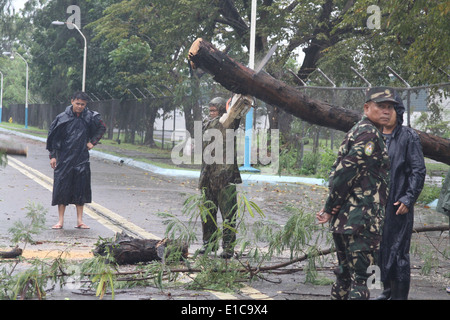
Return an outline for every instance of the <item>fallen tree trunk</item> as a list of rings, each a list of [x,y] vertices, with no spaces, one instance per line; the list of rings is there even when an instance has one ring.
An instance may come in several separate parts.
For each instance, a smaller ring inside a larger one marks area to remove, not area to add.
[[[109,252],[114,257],[116,262],[120,265],[127,264],[134,264],[142,262],[161,261],[164,256],[168,256],[171,250],[181,252],[181,257],[188,258],[188,247],[185,245],[179,245],[171,243],[168,239],[159,240],[151,239],[136,239],[123,233],[116,235],[114,241],[101,244],[96,247],[93,254],[105,255]],[[254,274],[260,272],[273,270],[287,266],[297,262],[301,262],[308,259],[312,256],[322,256],[335,252],[335,248],[327,248],[316,252],[312,254],[307,254],[292,260],[280,264],[269,266],[261,266],[257,268],[250,267],[238,271],[243,272],[250,272]],[[412,230],[416,233],[438,231],[445,231],[450,230],[450,225],[439,225],[437,226],[432,226],[416,227]],[[200,272],[203,270],[190,268],[186,269],[182,268],[180,269],[171,269],[171,272]]]
[[[234,60],[222,52],[218,50],[210,43],[200,38],[191,45],[188,58],[193,69],[199,68],[212,75],[216,81],[229,90],[234,93],[253,96],[271,105],[277,106],[287,112],[310,123],[346,132],[350,130],[354,124],[360,120],[362,114],[339,106],[334,106],[325,102],[312,99],[300,92],[295,88],[284,83],[263,72],[256,72]],[[450,165],[450,140],[416,130],[420,137],[424,155],[429,158]]]
[[[8,155],[15,155],[24,156],[26,157],[28,152],[28,148],[21,148],[5,147],[1,147],[0,145],[0,153],[4,153]]]
[[[265,272],[274,270],[286,267],[295,263],[302,262],[312,257],[324,256],[336,252],[335,248],[328,248],[326,249],[321,249],[314,253],[310,254],[306,254],[294,259],[281,263],[269,266],[249,267],[251,266],[236,270],[236,271],[241,272],[250,272],[253,276],[261,272]],[[435,226],[414,227],[413,232],[417,233],[426,232],[441,231],[445,231],[450,230],[450,225],[439,225]],[[177,268],[169,270],[173,273],[177,272],[188,273],[193,273],[202,272],[204,269],[182,268]]]

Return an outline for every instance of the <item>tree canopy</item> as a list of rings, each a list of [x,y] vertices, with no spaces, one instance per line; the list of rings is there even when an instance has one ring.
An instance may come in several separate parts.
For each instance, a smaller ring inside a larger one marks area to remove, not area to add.
[[[81,9],[81,30],[88,40],[86,91],[101,95],[108,93],[120,98],[130,87],[149,88],[157,84],[168,86],[175,92],[184,92],[191,86],[192,74],[187,61],[187,49],[198,36],[206,39],[237,60],[247,62],[250,37],[251,1],[247,0],[52,0],[29,0],[21,10],[14,9],[10,0],[0,0],[0,31],[2,51],[19,51],[30,61],[30,89],[35,99],[50,102],[67,99],[71,92],[81,89],[81,80],[83,53],[83,39],[75,30],[51,24],[55,20],[64,21],[72,14],[66,10],[72,4]],[[266,70],[281,80],[293,82],[293,77],[287,70],[292,67],[299,78],[306,81],[319,66],[339,84],[362,84],[349,67],[358,69],[374,84],[383,85],[389,83],[387,64],[399,71],[412,86],[448,81],[450,54],[450,2],[446,0],[427,1],[397,0],[378,2],[373,12],[373,0],[329,0],[258,0],[256,31],[256,62],[276,42],[279,48]],[[22,82],[6,80],[5,104],[19,98],[15,93]],[[7,59],[1,58],[0,69],[7,71],[8,77],[23,77],[21,66],[9,67]],[[200,82],[211,81],[205,76]]]

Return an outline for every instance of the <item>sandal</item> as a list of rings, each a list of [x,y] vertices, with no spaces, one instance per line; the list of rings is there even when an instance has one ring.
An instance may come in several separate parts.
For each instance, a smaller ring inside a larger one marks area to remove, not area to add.
[[[83,223],[82,223],[77,226],[75,226],[75,228],[82,229],[90,229],[90,227]]]
[[[58,223],[59,224],[54,224],[56,225],[52,226],[52,229],[62,229],[63,227],[63,225],[62,225]]]

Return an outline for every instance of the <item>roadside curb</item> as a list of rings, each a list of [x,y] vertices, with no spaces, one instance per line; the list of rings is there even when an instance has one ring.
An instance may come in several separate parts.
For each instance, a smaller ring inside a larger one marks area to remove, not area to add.
[[[137,168],[157,174],[167,176],[171,176],[189,178],[194,178],[198,179],[200,175],[200,172],[195,170],[171,169],[162,168],[151,164],[129,158],[116,156],[95,150],[91,150],[90,154],[95,157]],[[268,175],[256,173],[247,173],[243,172],[241,175],[243,182],[252,183],[262,182],[275,183],[295,183],[315,185],[323,186],[325,187],[327,183],[324,179],[303,177]],[[46,143],[46,138],[43,138],[17,131],[0,128],[0,132],[8,133],[39,141]]]

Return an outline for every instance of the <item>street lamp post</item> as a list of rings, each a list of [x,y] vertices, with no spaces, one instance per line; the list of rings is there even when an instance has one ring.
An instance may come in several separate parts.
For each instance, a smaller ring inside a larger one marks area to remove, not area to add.
[[[0,84],[0,124],[2,120],[2,107],[3,91],[3,74],[0,70],[1,79]]]
[[[28,63],[24,57],[18,53],[17,52],[11,53],[13,52],[3,52],[3,55],[7,55],[12,57],[16,54],[25,62],[26,66],[26,88],[25,107],[25,128],[28,128],[28,90],[29,68]]]
[[[87,50],[87,42],[86,38],[77,25],[69,22],[55,21],[54,22],[53,20],[52,25],[62,25],[69,24],[74,26],[76,30],[80,33],[84,40],[84,48],[83,63],[83,67],[82,86],[82,91],[85,92],[85,88],[86,70]]]
[[[238,169],[241,171],[256,172],[260,172],[260,170],[252,167],[251,164],[251,146],[252,142],[253,120],[253,108],[250,108],[246,116],[245,123],[245,134],[244,157],[244,165]],[[251,18],[250,33],[249,56],[249,68],[254,69],[255,59],[255,48],[256,26],[257,0],[252,0],[251,9]]]

